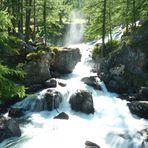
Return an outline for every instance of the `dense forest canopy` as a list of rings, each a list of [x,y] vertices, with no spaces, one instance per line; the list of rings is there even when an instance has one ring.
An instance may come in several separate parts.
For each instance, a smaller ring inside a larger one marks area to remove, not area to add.
[[[127,34],[132,30],[136,29],[137,25],[137,21],[143,22],[148,20],[148,0],[90,0],[27,0],[1,0],[0,3],[0,98],[2,99],[12,97],[18,94],[21,98],[25,95],[25,90],[24,86],[18,84],[17,80],[13,77],[19,77],[19,78],[24,76],[22,69],[18,66],[12,67],[6,63],[5,58],[14,54],[20,54],[19,49],[15,44],[21,40],[25,41],[27,43],[31,42],[36,43],[41,40],[43,40],[44,44],[56,44],[58,39],[62,43],[66,29],[66,25],[70,23],[69,20],[69,15],[73,9],[81,10],[84,15],[86,24],[85,32],[84,36],[86,41],[95,40],[93,39],[102,38],[102,43],[105,47],[105,36],[110,34],[110,40],[112,40],[112,33],[115,27],[122,24],[124,32]]]

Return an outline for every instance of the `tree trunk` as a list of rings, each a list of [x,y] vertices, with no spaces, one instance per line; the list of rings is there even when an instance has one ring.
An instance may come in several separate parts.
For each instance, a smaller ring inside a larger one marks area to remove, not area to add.
[[[43,16],[44,30],[44,34],[45,44],[46,46],[47,40],[47,30],[46,29],[47,25],[46,22],[47,24],[46,19],[47,16],[46,11],[46,0],[44,0],[43,7]]]
[[[23,9],[24,5],[23,2],[25,1],[21,0],[20,7],[21,7],[20,10],[20,32],[23,36],[24,29],[23,28],[23,23],[24,21],[23,20],[23,15],[24,17],[23,13],[24,15]]]
[[[133,0],[133,13],[132,11],[133,15],[133,24],[132,25],[134,30],[136,27],[136,9],[135,0]]]
[[[31,10],[32,0],[26,0],[26,16],[25,29],[25,41],[28,42],[30,38],[31,33],[30,22],[31,14]]]
[[[103,3],[103,19],[102,23],[103,21],[102,26],[102,43],[103,47],[102,52],[102,57],[103,55],[103,51],[105,48],[105,41],[106,27],[106,0],[104,0]]]
[[[112,24],[111,12],[112,14],[111,9],[111,0],[109,0],[109,27],[110,39],[110,43],[111,45],[110,45],[112,49]]]
[[[33,0],[33,15],[34,23],[33,36],[33,41],[37,40],[36,39],[36,0]]]
[[[129,27],[128,21],[128,17],[129,5],[128,7],[129,3],[129,0],[126,0],[126,33],[130,32],[129,31],[128,25]]]
[[[14,0],[12,2],[12,14],[13,18],[11,19],[13,28],[12,32],[13,30],[13,34],[16,34],[16,1]]]

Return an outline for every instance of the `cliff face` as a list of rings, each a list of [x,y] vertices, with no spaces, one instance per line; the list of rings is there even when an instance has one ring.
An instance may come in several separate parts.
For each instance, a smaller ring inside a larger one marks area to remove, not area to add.
[[[96,62],[96,64],[100,64],[98,71],[98,74],[100,77],[105,83],[107,87],[110,91],[114,91],[118,93],[134,93],[139,90],[140,86],[148,86],[148,24],[145,23],[145,24],[133,32],[131,32],[131,34],[132,35],[123,37],[120,45],[117,49],[112,51],[101,60],[101,63]]]

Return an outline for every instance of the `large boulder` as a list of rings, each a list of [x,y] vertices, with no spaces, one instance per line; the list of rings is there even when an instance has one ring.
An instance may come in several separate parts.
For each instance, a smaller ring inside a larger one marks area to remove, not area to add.
[[[148,43],[147,41],[148,37],[148,23],[144,23],[142,26],[133,31],[129,34],[122,37],[121,41],[116,48],[110,48],[109,43],[106,44],[106,48],[102,51],[109,49],[106,54],[103,52],[103,56],[99,53],[95,55],[96,66],[98,70],[98,74],[100,78],[104,81],[107,87],[110,91],[114,91],[121,94],[122,93],[137,93],[141,86],[143,86],[148,87],[148,49],[147,51]],[[98,48],[98,51],[102,50],[102,48]],[[114,45],[116,43],[113,43],[113,47]]]
[[[147,76],[146,78],[147,68],[146,70],[147,59],[146,55],[143,51],[139,49],[135,50],[131,47],[123,44],[123,45],[120,46],[117,51],[112,52],[110,55],[110,57],[105,57],[103,61],[102,61],[98,70],[98,74],[102,81],[103,80],[104,81],[107,87],[110,91],[116,92],[121,94],[122,93],[134,93],[138,90],[140,86],[145,85],[143,86],[147,85],[148,81]]]
[[[55,56],[54,61],[51,68],[52,68],[53,71],[56,71],[63,74],[71,73],[75,67],[78,62],[79,62],[81,58],[81,54],[79,49],[77,48],[59,48],[61,49],[56,49],[55,52]]]
[[[46,101],[47,106],[47,110],[50,110],[57,109],[62,101],[62,94],[61,93],[57,91],[52,89],[48,89],[46,95],[45,93],[45,98],[44,98]]]
[[[23,109],[23,110],[27,111],[38,112],[48,110],[48,111],[52,111],[53,109],[57,109],[62,101],[63,99],[63,97],[61,93],[55,89],[47,89],[49,90],[45,90],[47,91],[43,93],[43,92],[39,94],[35,94],[31,96],[28,97],[20,102],[19,102],[13,107],[18,108],[21,106]]]
[[[130,111],[132,112],[130,113],[137,115],[138,117],[148,119],[148,102],[144,101],[134,101],[130,103],[127,103],[128,106]]]
[[[10,108],[8,114],[8,116],[14,118],[18,118],[24,116],[24,109],[20,108]]]
[[[56,90],[52,89],[48,89],[46,93],[40,97],[34,98],[32,102],[31,100],[30,103],[25,107],[29,110],[37,112],[46,110],[50,111],[59,107],[60,103],[61,103],[63,98],[61,93]]]
[[[6,120],[8,119],[4,118],[6,117],[0,116],[0,142],[1,142],[6,139],[8,138],[15,137],[20,137],[21,135],[21,131],[17,122],[13,119]]]
[[[28,62],[25,64],[24,69],[25,73],[26,73],[25,77],[24,82],[26,85],[39,84],[43,82],[51,77],[50,72],[50,66],[52,59],[52,53],[50,52],[46,53],[45,53],[38,55],[40,53],[36,53],[34,57],[34,55],[29,55],[28,58]]]
[[[91,94],[87,91],[83,90],[78,90],[73,94],[71,96],[69,102],[71,106],[72,110],[75,110],[73,111],[79,112],[79,111],[87,114],[94,113],[95,110],[94,109],[93,99]]]

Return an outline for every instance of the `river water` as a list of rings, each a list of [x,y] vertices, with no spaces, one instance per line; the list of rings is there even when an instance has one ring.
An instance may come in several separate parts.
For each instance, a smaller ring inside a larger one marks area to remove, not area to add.
[[[58,114],[56,110],[51,111],[31,112],[32,111],[27,112],[26,116],[21,119],[27,122],[21,123],[22,136],[19,138],[13,138],[6,140],[0,144],[0,148],[64,148],[85,148],[84,142],[87,140],[94,142],[102,148],[147,148],[148,144],[142,142],[145,137],[144,134],[142,137],[138,132],[136,132],[148,127],[148,123],[147,120],[141,119],[132,115],[129,110],[126,104],[127,102],[117,98],[118,94],[108,92],[103,82],[98,79],[103,91],[95,90],[81,82],[80,79],[87,76],[94,76],[97,74],[92,72],[93,63],[89,55],[90,53],[90,44],[81,44],[77,45],[74,45],[80,48],[82,55],[81,61],[76,66],[72,74],[66,75],[57,80],[63,82],[68,85],[65,87],[57,86],[57,90],[61,92],[63,96],[63,101],[58,110],[60,112],[66,112],[69,116],[69,120],[52,119]],[[78,89],[86,90],[92,93],[93,97],[95,112],[94,114],[86,114],[72,111],[68,102],[70,95]],[[16,104],[15,106],[25,108],[31,98],[28,97],[24,100]],[[39,98],[40,96],[46,92],[46,90],[44,90],[34,95],[34,96]]]

